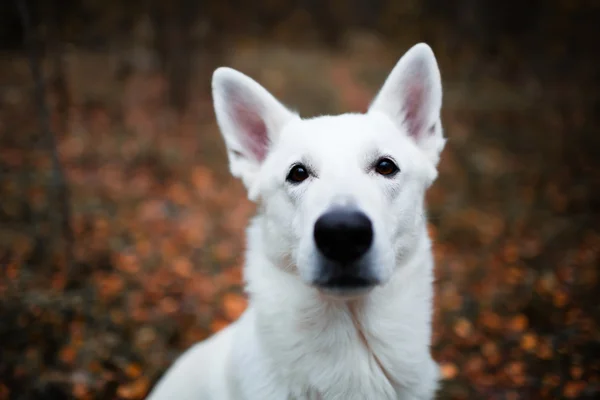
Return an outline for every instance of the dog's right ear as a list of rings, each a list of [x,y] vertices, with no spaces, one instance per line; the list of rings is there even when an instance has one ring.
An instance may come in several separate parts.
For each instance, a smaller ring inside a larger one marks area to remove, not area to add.
[[[212,80],[212,92],[217,121],[226,144],[232,175],[240,178],[249,190],[252,186],[254,179],[272,144],[277,138],[283,126],[299,116],[289,110],[276,99],[264,88],[254,80],[243,74],[230,68],[221,67],[214,72]]]
[[[369,112],[379,112],[384,114],[393,122],[424,152],[434,165],[438,165],[440,154],[445,144],[440,117],[442,102],[442,88],[440,72],[432,49],[426,43],[420,43],[408,50],[395,66],[370,107]]]

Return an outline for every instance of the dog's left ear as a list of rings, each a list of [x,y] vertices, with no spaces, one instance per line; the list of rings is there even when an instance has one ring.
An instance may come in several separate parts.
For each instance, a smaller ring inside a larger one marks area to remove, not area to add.
[[[213,72],[212,87],[214,106],[218,123],[227,148],[231,173],[242,180],[248,190],[252,188],[256,175],[272,144],[276,140],[285,124],[299,116],[290,111],[258,83],[249,77],[231,68],[222,67]]]
[[[368,113],[381,112],[393,121],[399,129],[406,133],[428,157],[436,166],[439,161],[439,157],[445,143],[440,118],[442,99],[442,89],[440,72],[432,49],[424,42],[411,47],[397,63],[370,107]]]

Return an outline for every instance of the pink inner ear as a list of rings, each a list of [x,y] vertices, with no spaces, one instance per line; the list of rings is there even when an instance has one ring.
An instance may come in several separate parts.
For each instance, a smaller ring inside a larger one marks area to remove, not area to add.
[[[409,83],[404,90],[404,101],[402,110],[404,117],[404,121],[409,133],[412,137],[419,138],[423,133],[425,126],[425,114],[423,109],[425,104],[425,92],[423,86],[415,83]]]
[[[251,103],[246,99],[240,97],[238,92],[238,96],[230,96],[231,101],[230,105],[231,109],[231,115],[241,133],[240,138],[244,153],[251,153],[244,155],[249,155],[257,161],[263,161],[266,155],[269,142],[266,124],[257,111],[257,106]]]

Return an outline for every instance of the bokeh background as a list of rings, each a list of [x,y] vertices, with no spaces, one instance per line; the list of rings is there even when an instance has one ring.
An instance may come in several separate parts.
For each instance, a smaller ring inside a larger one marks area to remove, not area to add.
[[[432,348],[446,378],[439,399],[600,399],[599,269],[600,259],[600,140],[599,75],[600,2],[595,0],[253,0],[134,0],[126,2],[110,0],[0,1],[0,399],[142,399],[163,372],[184,349],[235,320],[247,305],[241,286],[245,224],[254,211],[240,183],[230,178],[211,103],[210,78],[215,67],[225,64],[249,74],[304,116],[364,110],[398,58],[413,44],[426,40],[438,56],[444,87],[443,121],[449,141],[441,159],[439,180],[428,193],[430,227],[437,264],[435,327]],[[24,5],[32,18],[26,30],[18,6]],[[31,67],[40,68],[41,79],[33,79]]]

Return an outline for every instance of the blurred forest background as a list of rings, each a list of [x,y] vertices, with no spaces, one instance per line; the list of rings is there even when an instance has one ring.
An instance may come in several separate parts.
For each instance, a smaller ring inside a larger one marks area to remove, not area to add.
[[[130,0],[8,0],[0,2],[0,399],[141,399],[181,351],[237,318],[247,305],[240,287],[245,225],[254,210],[239,182],[230,178],[211,103],[210,76],[216,66],[228,65],[247,73],[305,116],[363,110],[400,56],[414,43],[428,41],[438,57],[444,84],[443,122],[449,140],[440,165],[440,178],[429,192],[430,230],[435,240],[437,300],[433,352],[446,379],[439,399],[600,399],[599,269],[600,259],[600,59],[600,0],[253,0]],[[26,5],[31,18],[30,29],[25,30],[18,5]],[[31,66],[40,65],[42,86],[32,78]],[[30,61],[33,48],[40,63]]]

